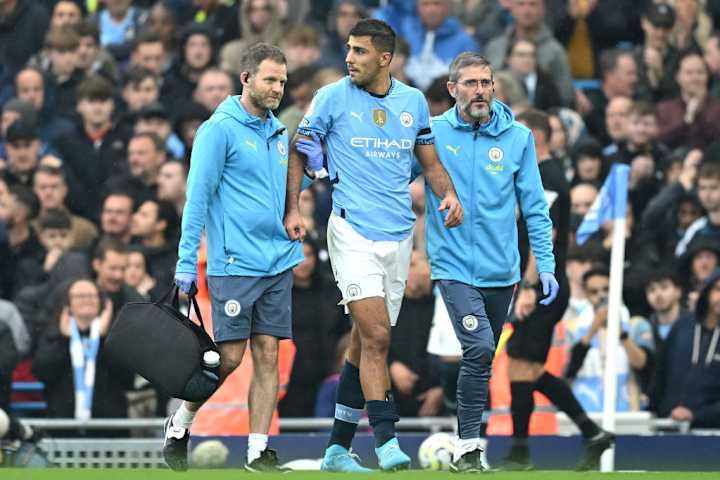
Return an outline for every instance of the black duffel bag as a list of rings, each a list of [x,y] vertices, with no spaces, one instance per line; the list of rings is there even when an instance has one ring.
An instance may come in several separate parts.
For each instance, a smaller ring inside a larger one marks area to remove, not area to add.
[[[217,346],[205,331],[200,310],[194,295],[189,296],[190,302],[201,325],[190,320],[190,308],[187,316],[179,312],[179,288],[174,287],[158,302],[132,302],[123,306],[113,323],[103,347],[103,354],[116,363],[124,366],[140,375],[161,391],[173,397],[194,402],[206,401],[219,387],[219,352]],[[172,294],[172,304],[165,303]]]

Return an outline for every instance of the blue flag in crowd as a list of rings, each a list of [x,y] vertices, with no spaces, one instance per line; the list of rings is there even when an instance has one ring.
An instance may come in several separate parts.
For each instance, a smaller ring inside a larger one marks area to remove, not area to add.
[[[628,181],[630,168],[627,164],[612,164],[611,169],[600,191],[593,204],[578,228],[576,234],[576,240],[578,245],[582,245],[591,235],[598,231],[602,224],[609,220],[613,220],[625,217],[628,189]]]

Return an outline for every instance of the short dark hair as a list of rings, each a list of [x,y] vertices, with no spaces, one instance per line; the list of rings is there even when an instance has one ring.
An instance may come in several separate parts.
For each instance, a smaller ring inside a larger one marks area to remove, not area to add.
[[[174,239],[180,224],[180,218],[174,205],[168,201],[164,200],[148,200],[154,202],[157,206],[157,221],[166,221],[166,227],[163,233],[163,235],[166,241],[170,241]]]
[[[384,21],[376,19],[360,19],[349,33],[349,36],[360,37],[370,37],[372,45],[380,52],[388,52],[393,56],[395,49],[396,35],[393,29]]]
[[[153,132],[139,132],[133,134],[128,143],[134,139],[139,138],[146,138],[150,140],[153,144],[157,152],[158,151],[165,151],[165,145],[161,138],[157,134]]]
[[[28,218],[31,219],[35,218],[39,214],[40,206],[39,200],[32,190],[24,185],[20,184],[16,184],[8,187],[9,193],[15,197],[17,201],[24,205],[28,210]]]
[[[606,75],[613,72],[618,66],[620,58],[627,55],[635,61],[630,50],[616,48],[614,49],[609,49],[602,52],[599,59],[600,72],[601,79],[604,79]]]
[[[440,102],[445,101],[452,105],[454,103],[454,99],[450,94],[447,87],[448,76],[444,75],[436,78],[432,81],[425,91],[425,98],[434,102]]]
[[[116,196],[129,198],[131,201],[131,208],[134,213],[136,205],[136,200],[132,193],[126,189],[116,188],[107,190],[102,197],[101,208],[104,206],[108,198],[112,196]]]
[[[241,60],[241,74],[246,72],[252,75],[256,74],[261,63],[266,60],[269,60],[279,64],[286,64],[287,62],[286,58],[282,50],[275,46],[265,43],[258,43],[246,50]]]
[[[582,285],[585,286],[590,278],[596,276],[603,276],[609,278],[610,275],[607,267],[603,265],[596,265],[584,273],[582,277]]]
[[[45,165],[41,164],[37,168],[34,173],[33,178],[34,179],[41,173],[50,176],[57,177],[61,178],[63,182],[67,185],[67,177],[63,169],[61,168],[49,165]]]
[[[69,213],[62,209],[49,209],[40,217],[39,226],[40,230],[42,231],[50,229],[63,229],[67,230],[71,229],[72,221]]]
[[[112,251],[123,254],[127,253],[127,247],[125,243],[118,239],[111,237],[105,236],[98,242],[93,252],[93,260],[97,259],[98,260],[104,261],[106,257],[108,252]]]
[[[188,174],[188,165],[186,161],[180,159],[172,158],[168,158],[161,166],[161,167],[165,165],[177,164],[181,167],[183,174],[183,175],[186,179]]]
[[[160,80],[153,72],[146,68],[141,66],[134,66],[128,70],[123,79],[123,87],[130,85],[136,86],[138,85],[148,78],[152,79],[159,86]]]
[[[449,75],[450,81],[455,82],[459,79],[460,71],[464,68],[471,66],[480,66],[489,68],[491,71],[491,79],[493,75],[492,65],[486,57],[475,52],[471,52],[467,51],[459,54],[452,62],[449,68]]]
[[[143,44],[154,43],[159,43],[164,45],[161,37],[157,34],[150,31],[146,31],[141,34],[137,36],[133,42],[132,50],[134,51],[138,49],[139,46]]]
[[[549,116],[544,112],[534,108],[530,108],[519,114],[516,118],[519,122],[526,124],[530,130],[534,130],[542,132],[545,136],[545,141],[549,142],[552,133],[552,129],[549,120]]]
[[[571,155],[574,163],[578,162],[580,158],[585,157],[598,158],[602,161],[604,157],[602,153],[602,147],[600,143],[593,139],[589,139],[581,143],[574,148]]]
[[[402,37],[398,35],[395,42],[395,52],[396,54],[404,56],[408,58],[410,57],[410,46],[408,42]]]
[[[720,163],[712,161],[707,161],[702,163],[701,164],[698,173],[698,179],[705,178],[709,178],[720,179]]]
[[[647,101],[640,100],[632,102],[630,109],[630,113],[633,114],[644,117],[647,116],[655,116],[656,110],[654,104]]]
[[[89,75],[77,86],[77,101],[83,100],[98,101],[105,101],[113,98],[113,86],[110,81],[99,75]]]
[[[85,37],[92,37],[99,44],[99,29],[97,25],[93,22],[87,19],[83,19],[76,25],[74,27],[78,35],[81,39]]]
[[[645,289],[649,288],[651,284],[655,283],[659,283],[663,281],[669,281],[675,285],[676,287],[681,288],[682,285],[676,273],[669,269],[665,268],[658,269],[654,269],[648,273],[645,279]]]
[[[680,52],[681,53],[678,55],[675,72],[677,74],[680,70],[683,63],[687,58],[694,57],[698,57],[701,61],[705,69],[706,73],[709,73],[709,68],[701,50],[693,47],[690,47]]]

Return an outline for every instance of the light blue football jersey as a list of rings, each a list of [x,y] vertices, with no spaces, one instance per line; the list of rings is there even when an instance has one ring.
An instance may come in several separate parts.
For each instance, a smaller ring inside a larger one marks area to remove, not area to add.
[[[397,241],[407,238],[411,233],[415,217],[412,211],[409,184],[415,144],[434,144],[434,139],[430,126],[429,112],[425,98],[420,91],[393,79],[388,93],[383,96],[374,95],[356,86],[346,77],[319,90],[298,129],[300,134],[316,133],[322,138],[327,150],[329,176],[333,184],[333,208],[336,213],[343,211],[346,219],[359,234],[372,241]]]

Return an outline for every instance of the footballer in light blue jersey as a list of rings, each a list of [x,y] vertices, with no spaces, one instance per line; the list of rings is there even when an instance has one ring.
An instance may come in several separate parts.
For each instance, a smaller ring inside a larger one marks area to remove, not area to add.
[[[434,143],[426,100],[420,91],[392,78],[388,93],[384,95],[373,94],[358,86],[348,76],[319,90],[298,129],[298,133],[309,136],[315,132],[326,144],[329,176],[334,185],[333,197],[334,211],[345,209],[348,222],[368,240],[400,240],[410,235],[414,221],[408,184],[416,145],[430,145]]]
[[[437,156],[426,103],[422,93],[390,77],[389,69],[394,50],[395,34],[386,23],[372,18],[358,21],[349,34],[346,60],[349,76],[320,90],[298,128],[298,137],[290,150],[284,225],[290,238],[296,240],[304,236],[304,226],[298,210],[299,189],[304,165],[312,172],[322,171],[324,159],[322,142],[327,152],[327,167],[333,186],[333,212],[328,223],[328,248],[336,281],[342,295],[341,303],[352,316],[353,325],[347,359],[339,380],[334,424],[321,467],[325,471],[355,473],[368,472],[349,451],[359,421],[366,407],[375,438],[375,450],[380,468],[387,471],[409,468],[412,460],[401,449],[395,434],[395,423],[399,419],[391,394],[387,363],[390,329],[397,319],[406,285],[412,250],[413,215],[409,190],[412,164],[416,156],[439,203],[438,210],[445,212],[444,224],[448,229],[462,223],[463,211],[451,180]]]

